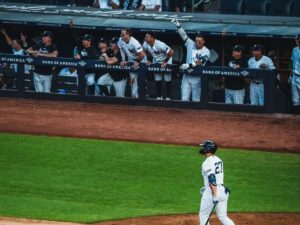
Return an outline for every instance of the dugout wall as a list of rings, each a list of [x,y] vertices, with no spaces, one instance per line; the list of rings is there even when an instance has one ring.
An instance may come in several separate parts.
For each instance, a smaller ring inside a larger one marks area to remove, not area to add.
[[[48,29],[52,31],[56,37],[64,37],[70,28],[69,23],[71,19],[73,22],[73,29],[80,35],[86,33],[90,33],[97,37],[100,36],[112,37],[118,35],[120,30],[124,27],[129,27],[133,29],[135,38],[136,36],[142,42],[145,32],[150,31],[157,32],[160,39],[166,42],[174,48],[176,52],[175,63],[179,64],[183,62],[185,55],[183,43],[179,37],[175,28],[169,21],[173,18],[178,18],[189,35],[192,37],[198,32],[203,33],[207,38],[207,46],[212,49],[218,52],[220,56],[219,60],[209,66],[214,66],[217,72],[225,71],[229,68],[221,68],[218,66],[225,66],[232,47],[237,43],[246,45],[246,54],[250,54],[250,46],[256,43],[260,43],[265,45],[267,51],[275,50],[275,63],[282,77],[282,82],[286,85],[289,72],[289,63],[290,51],[293,46],[293,37],[300,32],[300,22],[299,18],[284,17],[286,18],[257,16],[254,18],[250,16],[230,15],[204,14],[157,13],[151,14],[129,11],[114,11],[80,8],[68,8],[53,6],[41,6],[6,4],[0,4],[0,24],[11,32],[16,34],[21,30],[27,30],[38,35],[41,31]],[[275,89],[275,75],[273,74],[268,82],[265,95],[267,104],[263,107],[253,107],[248,104],[242,105],[225,105],[221,103],[222,95],[222,88],[218,89],[214,94],[209,88],[208,82],[210,76],[206,74],[203,78],[203,98],[201,104],[189,102],[182,102],[178,100],[180,85],[180,75],[175,67],[171,69],[175,75],[174,84],[177,88],[175,95],[175,101],[169,102],[160,102],[147,99],[136,99],[98,98],[88,97],[82,98],[79,100],[125,104],[132,104],[176,107],[193,108],[201,108],[261,112],[273,112],[276,99],[272,97],[277,89]],[[70,98],[74,100],[74,97],[60,96],[48,96],[44,94],[30,93],[26,93],[23,97],[59,98],[64,99]],[[1,96],[12,95],[18,95],[22,98],[22,91],[16,91],[20,94],[13,93],[1,92]],[[72,51],[72,47],[63,54],[67,58]],[[8,53],[9,48],[5,50],[4,53]]]

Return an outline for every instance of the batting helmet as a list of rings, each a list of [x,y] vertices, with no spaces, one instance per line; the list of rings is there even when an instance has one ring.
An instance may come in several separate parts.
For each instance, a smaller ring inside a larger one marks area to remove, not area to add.
[[[207,140],[202,144],[200,144],[201,147],[199,153],[202,154],[210,153],[214,154],[217,150],[217,144],[212,141],[208,140]]]

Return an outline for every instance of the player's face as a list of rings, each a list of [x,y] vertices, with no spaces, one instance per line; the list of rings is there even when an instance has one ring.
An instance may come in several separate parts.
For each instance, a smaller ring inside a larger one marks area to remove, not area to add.
[[[114,50],[118,48],[118,47],[117,43],[110,43],[110,46],[112,50]]]
[[[127,34],[126,30],[122,30],[121,33],[121,37],[123,41],[128,42],[129,42],[130,37],[129,34]]]
[[[107,44],[103,43],[99,43],[98,46],[99,50],[100,48],[101,53],[105,53],[107,50],[107,46],[108,48]]]
[[[82,43],[83,47],[89,47],[90,43],[90,41],[84,39],[83,41],[82,39]]]
[[[196,47],[201,49],[204,45],[205,43],[204,39],[201,37],[196,37],[195,39]]]
[[[252,53],[253,56],[255,57],[259,57],[263,54],[262,53],[261,51],[253,50]]]
[[[52,38],[47,37],[49,36],[45,36],[43,37],[42,38],[42,43],[45,44],[49,43],[51,39]]]
[[[236,59],[236,58],[240,58],[242,54],[241,53],[240,51],[232,51],[232,57]]]
[[[295,39],[296,45],[298,45],[299,47],[300,43],[300,39]]]
[[[154,39],[151,35],[147,34],[145,36],[145,40],[148,44],[152,44]]]

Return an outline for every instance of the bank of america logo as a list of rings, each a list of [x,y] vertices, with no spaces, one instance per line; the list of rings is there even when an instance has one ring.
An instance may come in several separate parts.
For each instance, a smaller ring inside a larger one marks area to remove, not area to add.
[[[250,74],[250,73],[246,71],[242,71],[241,74],[244,76],[246,76]]]
[[[83,67],[84,66],[87,64],[83,61],[80,61],[78,64]]]
[[[32,58],[26,58],[26,60],[29,64],[30,63],[34,61]]]

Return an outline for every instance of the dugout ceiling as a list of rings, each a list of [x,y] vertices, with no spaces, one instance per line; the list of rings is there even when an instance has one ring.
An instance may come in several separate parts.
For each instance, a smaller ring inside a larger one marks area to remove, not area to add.
[[[176,32],[176,27],[169,22],[173,18],[178,18],[185,30],[189,33],[195,33],[199,32],[213,36],[242,36],[246,37],[279,38],[290,39],[300,33],[300,17],[284,17],[262,16],[236,15],[211,14],[199,13],[189,14],[191,13],[175,13],[171,12],[151,13],[146,13],[138,11],[105,10],[101,10],[93,8],[80,8],[52,6],[44,6],[8,3],[2,3],[0,6],[0,24],[8,25],[12,24],[20,25],[54,27],[68,27],[69,20],[73,20],[73,28],[92,30],[101,30],[114,31],[126,27],[132,28],[133,30],[142,32],[146,31],[165,32],[171,33]]]

